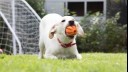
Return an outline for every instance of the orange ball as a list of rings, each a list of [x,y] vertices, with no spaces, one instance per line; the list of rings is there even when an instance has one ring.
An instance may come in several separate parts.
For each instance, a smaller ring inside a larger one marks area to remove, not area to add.
[[[71,36],[72,36],[76,35],[77,31],[77,29],[75,25],[71,26],[67,26],[65,31],[66,35]]]

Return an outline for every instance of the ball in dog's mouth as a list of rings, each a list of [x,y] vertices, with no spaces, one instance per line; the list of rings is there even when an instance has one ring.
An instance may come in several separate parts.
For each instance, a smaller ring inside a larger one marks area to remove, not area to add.
[[[68,25],[65,30],[65,34],[70,38],[74,38],[74,37],[77,33],[77,29],[75,25]]]

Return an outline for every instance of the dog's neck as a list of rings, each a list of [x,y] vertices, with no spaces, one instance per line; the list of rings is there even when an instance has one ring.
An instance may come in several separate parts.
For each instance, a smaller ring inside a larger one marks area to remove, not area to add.
[[[72,39],[66,36],[62,35],[56,35],[57,39],[58,39],[62,42],[65,43],[74,42],[75,38],[76,37],[72,38]]]
[[[72,38],[66,37],[68,36],[57,35],[57,40],[60,45],[64,48],[69,48],[76,44],[75,39],[75,37],[71,39]]]

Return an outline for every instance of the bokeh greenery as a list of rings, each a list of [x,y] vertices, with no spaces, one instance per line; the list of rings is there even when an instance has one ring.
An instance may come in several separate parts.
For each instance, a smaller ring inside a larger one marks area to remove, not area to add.
[[[103,17],[102,17],[103,15],[98,12],[97,13],[90,15],[89,14],[85,16],[81,22],[81,26],[82,25],[85,32],[85,34],[83,38],[78,37],[77,40],[78,48],[80,52],[126,52],[127,50],[126,43],[127,45],[127,25],[122,25],[117,22],[120,17],[120,13],[118,12],[114,17],[106,19]]]
[[[46,14],[45,9],[44,11],[44,6],[45,0],[26,0],[32,7],[39,15],[41,18]]]

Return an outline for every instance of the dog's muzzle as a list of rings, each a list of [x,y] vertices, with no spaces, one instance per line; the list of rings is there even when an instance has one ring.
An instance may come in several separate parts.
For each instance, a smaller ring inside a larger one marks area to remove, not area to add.
[[[69,24],[70,26],[75,25],[74,22],[75,21],[69,21]]]

